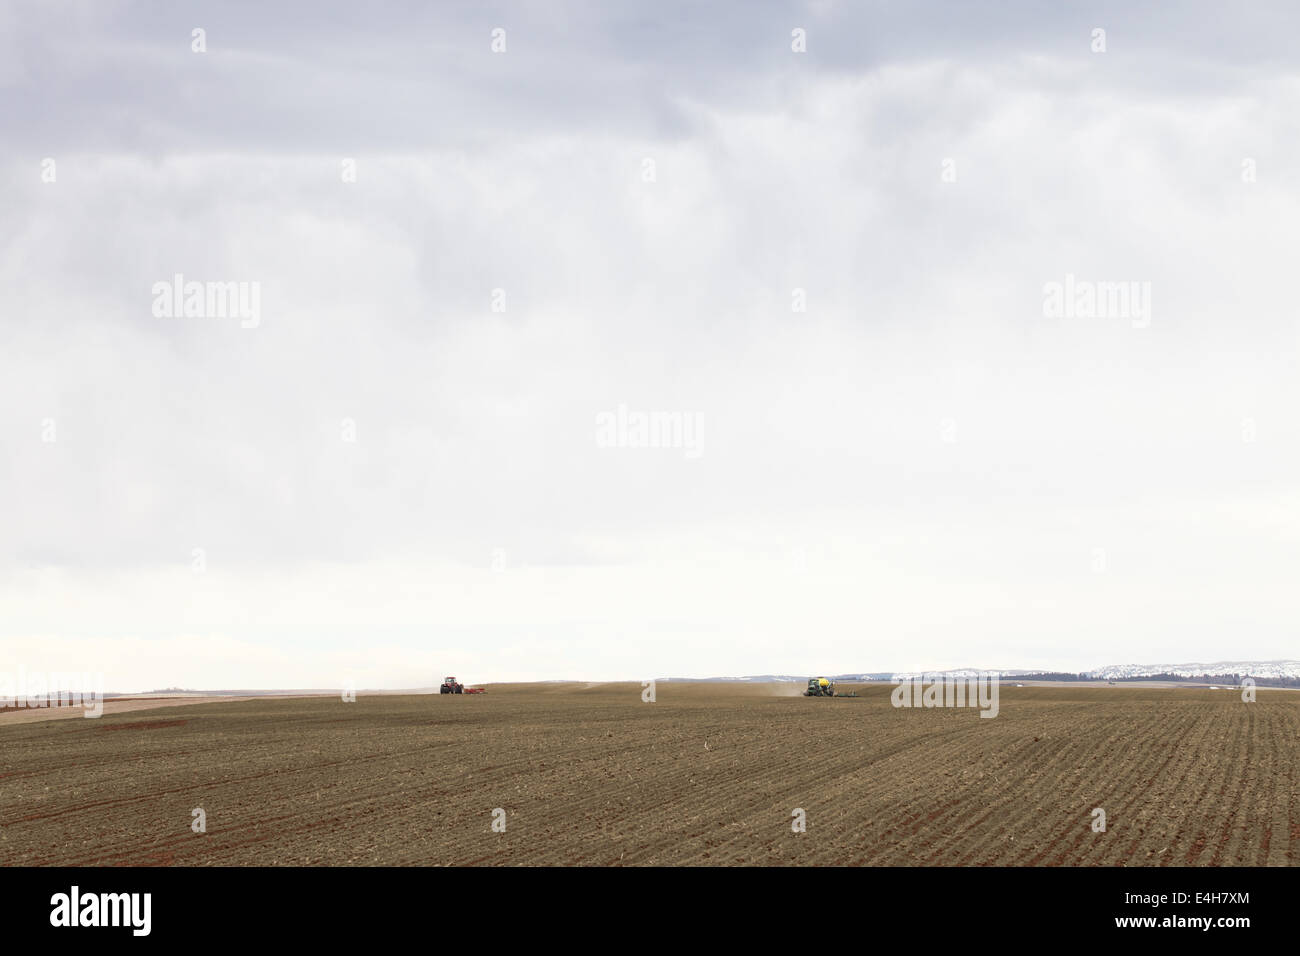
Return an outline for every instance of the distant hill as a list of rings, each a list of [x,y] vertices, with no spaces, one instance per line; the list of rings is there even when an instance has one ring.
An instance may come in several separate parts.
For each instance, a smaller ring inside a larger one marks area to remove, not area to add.
[[[941,671],[866,672],[845,674],[774,675],[770,674],[735,677],[686,678],[664,678],[659,680],[674,682],[806,682],[811,676],[826,676],[836,681],[855,682],[889,681],[897,677],[904,678],[938,675],[953,677],[968,677],[995,672],[1002,677],[1028,680],[1070,682],[1117,682],[1156,681],[1180,683],[1217,683],[1235,685],[1244,677],[1251,677],[1259,686],[1300,687],[1300,661],[1273,661],[1225,661],[1210,663],[1163,664],[1140,665],[1134,664],[1110,665],[1085,672],[1056,672],[1026,669],[964,668]]]
[[[1300,680],[1300,661],[1279,661],[1262,662],[1224,661],[1206,664],[1201,663],[1145,665],[1112,665],[1089,672],[1096,679],[1152,678],[1159,675],[1173,675],[1181,677],[1219,677],[1225,675],[1241,677]]]

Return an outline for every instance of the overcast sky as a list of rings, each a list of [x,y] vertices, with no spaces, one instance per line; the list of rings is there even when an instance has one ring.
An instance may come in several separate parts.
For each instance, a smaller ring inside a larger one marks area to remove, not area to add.
[[[0,7],[0,669],[102,671],[110,689],[429,685],[451,672],[470,682],[979,667],[1087,668],[1110,663],[1294,658],[1300,645],[1300,335],[1294,277],[1300,238],[1300,13],[1295,5],[942,3],[318,3],[293,14],[259,3],[16,3]],[[257,284],[257,315],[160,315],[154,287],[184,281]],[[600,425],[644,411],[692,426],[675,448],[647,448]],[[1053,282],[1064,291],[1117,282],[1134,295],[1125,309],[1048,307]]]

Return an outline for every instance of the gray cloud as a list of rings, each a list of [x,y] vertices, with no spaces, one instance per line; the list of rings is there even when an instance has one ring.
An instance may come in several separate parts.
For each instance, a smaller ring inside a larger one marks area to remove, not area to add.
[[[266,683],[313,682],[285,662],[315,634],[344,654],[357,620],[382,619],[389,648],[445,649],[467,668],[515,668],[495,676],[601,676],[635,672],[770,671],[1006,662],[1081,667],[1121,658],[1283,656],[1295,608],[1278,575],[1295,564],[1296,334],[1289,284],[1299,87],[1282,4],[1226,19],[1105,4],[1046,12],[1035,5],[826,5],[394,6],[323,5],[299,18],[251,4],[31,6],[3,20],[0,185],[0,528],[0,637],[21,650],[84,641],[193,639],[264,648]],[[151,287],[180,273],[192,280],[260,282],[262,321],[153,315]],[[1044,284],[1078,279],[1150,283],[1151,319],[1044,316]],[[701,418],[704,451],[600,447],[596,417],[620,407]],[[278,631],[189,596],[192,549],[203,548],[228,600],[256,608]],[[297,620],[278,611],[274,581],[316,600]],[[388,657],[374,679],[403,681],[403,663]],[[809,53],[790,53],[792,27],[807,27]],[[190,27],[207,29],[208,53],[189,52]],[[1092,27],[1108,29],[1107,53],[1088,52]],[[490,29],[507,28],[508,53],[490,53]],[[813,576],[785,587],[792,554]],[[1093,548],[1108,554],[1108,578],[1089,570]],[[486,578],[495,553],[508,555],[508,573]],[[57,183],[41,182],[43,158],[57,161]],[[126,606],[105,595],[165,594]],[[357,182],[341,181],[343,158],[356,159]]]

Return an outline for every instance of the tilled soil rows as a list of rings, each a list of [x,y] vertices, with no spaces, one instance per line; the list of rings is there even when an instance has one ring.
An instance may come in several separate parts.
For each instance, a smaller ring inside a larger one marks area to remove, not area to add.
[[[517,865],[775,864],[828,865],[1297,865],[1300,861],[1300,692],[1261,690],[1252,704],[1232,690],[1132,688],[1002,687],[998,717],[981,719],[978,709],[894,708],[888,686],[862,685],[858,699],[807,699],[786,685],[659,683],[654,703],[642,702],[642,685],[497,685],[481,696],[437,695],[255,700],[174,707],[162,712],[0,725],[0,865]],[[194,833],[195,809],[202,809],[207,832]],[[1094,831],[1097,807],[1105,811],[1105,832]]]

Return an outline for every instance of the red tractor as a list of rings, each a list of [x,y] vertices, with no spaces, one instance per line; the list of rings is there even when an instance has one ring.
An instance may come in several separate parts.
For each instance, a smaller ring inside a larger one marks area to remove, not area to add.
[[[464,694],[464,685],[459,683],[454,676],[447,676],[444,680],[440,688],[440,694]]]

